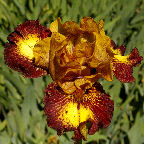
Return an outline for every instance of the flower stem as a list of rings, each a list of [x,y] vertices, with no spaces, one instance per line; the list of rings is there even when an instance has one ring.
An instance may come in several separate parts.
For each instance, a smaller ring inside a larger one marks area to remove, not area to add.
[[[82,139],[78,141],[77,144],[82,144]]]

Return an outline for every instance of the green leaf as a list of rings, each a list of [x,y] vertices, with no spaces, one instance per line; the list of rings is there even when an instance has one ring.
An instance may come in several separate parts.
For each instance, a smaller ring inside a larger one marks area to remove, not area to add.
[[[2,121],[4,122],[0,122],[0,131],[1,131],[5,128],[7,124],[6,120]]]
[[[144,127],[144,122],[142,117],[140,117],[140,112],[138,112],[136,116],[136,118],[135,122],[132,127],[129,131],[128,133],[129,139],[131,144],[136,144],[137,143],[141,144],[144,143],[144,131],[143,133]]]

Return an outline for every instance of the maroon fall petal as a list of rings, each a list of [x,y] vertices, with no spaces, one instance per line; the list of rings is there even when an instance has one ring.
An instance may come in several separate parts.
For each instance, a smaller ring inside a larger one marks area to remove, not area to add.
[[[114,59],[113,64],[113,68],[114,76],[116,76],[116,78],[122,82],[133,82],[135,80],[132,74],[133,72],[133,66],[137,66],[135,65],[140,64],[143,58],[142,56],[139,56],[139,52],[138,52],[137,48],[134,48],[131,52],[127,60],[128,62],[115,61]]]
[[[6,43],[4,53],[4,58],[6,62],[7,65],[14,70],[20,72],[26,77],[32,78],[39,77],[46,74],[48,70],[45,70],[40,67],[36,66],[34,62],[34,58],[30,58],[21,53],[21,52],[19,49],[19,44],[18,46],[19,41],[22,41],[26,46],[25,40],[28,40],[29,38],[29,34],[30,36],[34,35],[37,39],[38,41],[50,36],[51,36],[51,33],[49,29],[39,24],[39,21],[31,20],[32,21],[27,21],[22,24],[17,26],[18,27],[14,29],[16,30],[10,34],[7,39],[10,42]],[[37,42],[36,40],[35,44]],[[28,46],[30,47],[29,44]]]
[[[14,44],[6,43],[4,57],[7,65],[14,70],[15,70],[22,73],[23,75],[23,76],[27,77],[32,78],[38,77],[42,75],[46,75],[47,73],[47,71],[37,67],[27,58],[23,56],[21,56],[13,49],[17,46]]]
[[[74,131],[75,135],[73,136],[73,140],[77,141],[82,138],[85,140],[87,139],[81,134],[80,130],[80,126],[85,123],[85,124],[88,123],[92,124],[88,127],[88,132],[89,134],[93,134],[101,128],[106,128],[110,123],[112,118],[113,112],[113,102],[114,101],[110,100],[110,96],[106,94],[105,93],[102,87],[99,83],[95,83],[91,88],[86,90],[81,98],[74,95],[79,95],[76,93],[69,95],[63,92],[61,88],[59,87],[57,83],[52,83],[46,88],[45,93],[45,95],[43,101],[45,106],[44,109],[45,113],[47,117],[47,122],[48,126],[57,130],[58,134],[59,135],[60,135],[64,132],[70,131]],[[79,122],[78,120],[78,125],[76,125],[75,118],[78,114]],[[88,115],[83,117],[83,113],[84,111],[86,115]],[[70,107],[69,104],[72,105],[72,103],[74,107]],[[71,115],[69,115],[69,111],[71,111]],[[77,114],[76,111],[76,107],[77,109]],[[74,106],[77,105],[77,107]]]

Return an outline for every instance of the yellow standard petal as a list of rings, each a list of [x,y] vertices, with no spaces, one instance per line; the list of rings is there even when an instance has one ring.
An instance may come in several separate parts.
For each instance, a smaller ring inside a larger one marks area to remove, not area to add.
[[[50,24],[50,31],[53,32],[61,32],[62,30],[62,23],[60,18],[57,18],[55,21]]]
[[[35,58],[35,64],[38,66],[40,66],[44,68],[48,68],[49,66],[49,57],[50,45],[51,37],[47,37],[49,38],[46,38],[40,41],[34,46],[33,50],[33,54]]]

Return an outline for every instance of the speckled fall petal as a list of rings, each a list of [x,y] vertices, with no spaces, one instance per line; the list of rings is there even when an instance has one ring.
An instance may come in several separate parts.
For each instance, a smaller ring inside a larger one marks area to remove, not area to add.
[[[15,29],[15,31],[11,33],[8,37],[8,41],[10,42],[6,43],[6,44],[4,52],[4,57],[7,65],[11,68],[15,70],[20,72],[26,77],[32,78],[47,74],[47,69],[45,69],[45,70],[35,63],[35,57],[33,51],[34,46],[41,40],[51,36],[51,34],[50,30],[43,26],[39,24],[39,21],[31,20],[32,21],[27,21],[22,24],[17,26]]]
[[[139,53],[137,48],[134,48],[129,55],[125,56],[123,56],[123,55],[125,51],[125,47],[123,46],[119,46],[121,47],[116,48],[116,46],[112,40],[112,44],[114,51],[119,51],[119,54],[118,55],[114,55],[113,59],[112,60],[112,65],[113,75],[117,77],[116,78],[122,82],[133,82],[135,80],[132,74],[133,74],[133,67],[138,65],[139,64],[140,64],[143,59],[143,57],[138,55],[140,54]]]
[[[88,128],[88,134],[94,134],[100,127],[105,128],[110,124],[113,112],[113,102],[109,97],[104,91],[99,83],[96,83],[90,88],[85,91],[80,90],[82,89],[77,89],[74,94],[69,95],[64,92],[59,86],[57,83],[52,83],[46,88],[45,93],[45,95],[43,101],[45,106],[44,109],[45,112],[47,117],[47,122],[48,126],[57,130],[58,135],[61,135],[63,132],[75,130],[75,134],[72,138],[76,141],[82,138],[86,141],[86,133],[85,124],[90,122],[90,126]]]

